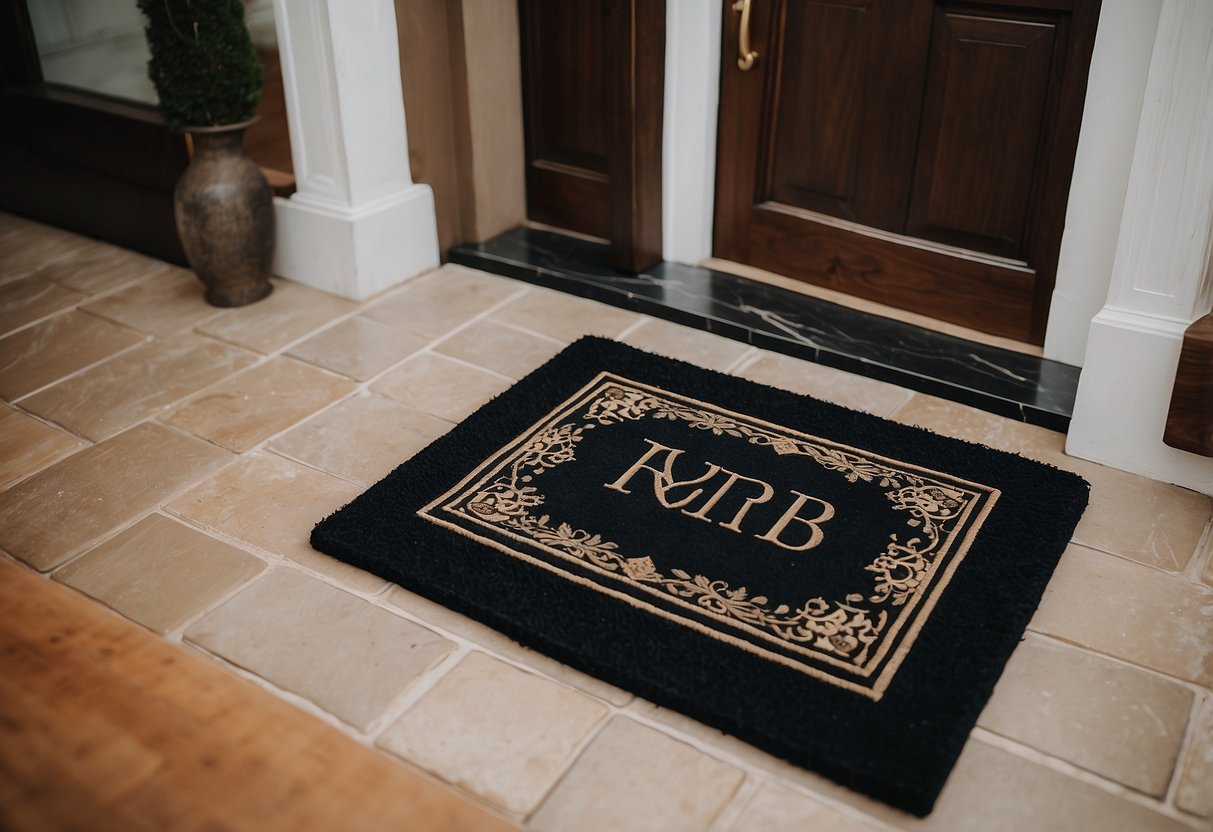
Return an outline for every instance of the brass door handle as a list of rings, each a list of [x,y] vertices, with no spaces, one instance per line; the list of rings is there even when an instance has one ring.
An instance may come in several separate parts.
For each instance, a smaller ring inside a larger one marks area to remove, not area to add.
[[[751,0],[736,0],[731,8],[741,14],[739,34],[739,56],[737,63],[740,70],[747,71],[751,69],[758,56],[757,52],[750,49],[750,28]]]

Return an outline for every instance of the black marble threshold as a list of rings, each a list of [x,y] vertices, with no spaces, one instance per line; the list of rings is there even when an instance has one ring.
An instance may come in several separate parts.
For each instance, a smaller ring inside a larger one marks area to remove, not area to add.
[[[714,333],[760,347],[890,383],[1056,431],[1068,430],[1080,372],[1077,367],[967,340],[814,298],[794,291],[707,268],[664,262],[635,275],[611,269],[606,246],[546,230],[515,228],[481,244],[460,244],[449,250],[449,261],[576,295]]]

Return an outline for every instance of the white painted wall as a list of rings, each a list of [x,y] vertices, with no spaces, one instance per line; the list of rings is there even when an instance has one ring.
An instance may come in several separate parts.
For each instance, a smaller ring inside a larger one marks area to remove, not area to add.
[[[712,221],[714,201],[721,25],[720,3],[712,0],[667,0],[665,101],[663,121],[663,253],[666,260],[693,264],[712,256]]]

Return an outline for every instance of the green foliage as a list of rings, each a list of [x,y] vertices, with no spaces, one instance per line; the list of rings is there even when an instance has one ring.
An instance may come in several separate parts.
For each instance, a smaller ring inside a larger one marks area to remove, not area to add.
[[[263,73],[244,18],[242,0],[138,0],[138,6],[147,18],[146,34],[150,50],[149,75],[159,95],[161,112],[172,129],[233,124],[252,119],[261,95]]]

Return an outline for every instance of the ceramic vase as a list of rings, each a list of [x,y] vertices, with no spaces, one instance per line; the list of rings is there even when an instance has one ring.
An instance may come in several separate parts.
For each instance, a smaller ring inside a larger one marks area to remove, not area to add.
[[[192,269],[206,286],[206,302],[219,307],[235,307],[252,303],[269,295],[272,290],[269,278],[274,242],[274,214],[271,190],[259,167],[248,157],[243,147],[244,133],[251,121],[227,126],[188,129],[193,141],[193,158],[177,184],[174,197],[176,224],[183,247]]]

